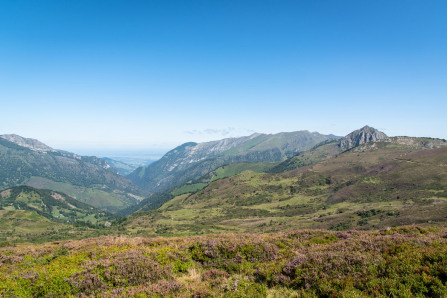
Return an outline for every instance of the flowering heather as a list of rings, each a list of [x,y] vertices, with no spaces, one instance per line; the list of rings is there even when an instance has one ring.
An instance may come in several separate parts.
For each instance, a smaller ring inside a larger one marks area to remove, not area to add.
[[[360,296],[381,297],[447,297],[447,241],[445,229],[409,226],[368,232],[350,231],[303,230],[270,234],[220,235],[173,238],[139,238],[107,237],[0,248],[0,297],[45,297],[49,296],[100,297],[210,297],[218,296],[239,297],[356,297]]]

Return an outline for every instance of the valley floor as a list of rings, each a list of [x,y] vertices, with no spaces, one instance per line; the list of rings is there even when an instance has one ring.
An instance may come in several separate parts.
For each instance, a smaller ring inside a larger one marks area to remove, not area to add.
[[[0,248],[0,297],[76,296],[97,296],[114,297],[131,296],[220,297],[357,297],[361,296],[388,297],[413,297],[420,296],[447,297],[447,229],[436,227],[406,226],[372,231],[357,231],[299,230],[287,232],[264,234],[230,234],[167,238],[132,238],[108,236],[78,240],[59,241],[42,244],[19,244]]]

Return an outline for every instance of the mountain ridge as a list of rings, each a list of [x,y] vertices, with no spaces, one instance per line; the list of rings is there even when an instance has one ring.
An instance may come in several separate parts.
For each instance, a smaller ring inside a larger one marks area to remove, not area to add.
[[[34,151],[47,152],[54,152],[58,151],[45,144],[36,139],[23,137],[16,134],[3,134],[5,135],[0,135],[0,138],[2,138],[8,141],[16,144],[23,147],[30,149]]]
[[[247,232],[269,232],[282,231],[293,228],[329,228],[334,230],[383,228],[389,226],[430,223],[445,224],[447,211],[447,141],[438,139],[402,137],[389,137],[375,141],[364,143],[316,163],[280,173],[256,173],[252,171],[246,171],[236,175],[214,181],[200,190],[175,196],[155,210],[144,209],[143,201],[140,205],[142,211],[135,213],[126,219],[124,226],[133,229],[136,225],[148,235],[190,235],[196,233]]]
[[[365,126],[348,134],[344,137],[337,140],[333,140],[329,139],[318,144],[308,151],[302,152],[284,161],[271,169],[270,172],[277,173],[282,172],[304,166],[314,164],[321,161],[335,156],[347,150],[349,150],[358,146],[369,142],[373,142],[387,138],[386,134],[372,127],[365,125]]]
[[[145,193],[126,178],[120,175],[106,162],[94,156],[79,156],[73,153],[60,150],[55,150],[36,140],[30,143],[29,139],[15,136],[12,143],[4,138],[0,138],[0,190],[24,184],[40,188],[51,188],[55,191],[61,191],[70,195],[79,197],[85,202],[100,208],[104,207],[111,211],[116,211],[120,206],[127,207],[138,202],[135,197]],[[36,148],[27,148],[35,144]]]
[[[176,185],[198,178],[223,165],[238,162],[263,162],[280,161],[301,151],[309,149],[318,143],[330,137],[315,132],[303,131],[296,132],[287,132],[275,134],[264,134],[256,133],[249,136],[237,138],[228,138],[216,141],[200,143],[189,142],[181,145],[173,149],[167,153],[159,160],[145,167],[141,167],[136,170],[127,177],[137,185],[150,192],[162,191]]]

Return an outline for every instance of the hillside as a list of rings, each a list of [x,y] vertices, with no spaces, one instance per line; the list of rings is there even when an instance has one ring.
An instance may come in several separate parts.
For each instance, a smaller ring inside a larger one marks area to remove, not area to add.
[[[110,158],[105,157],[100,159],[106,162],[106,163],[118,171],[118,173],[124,176],[125,176],[133,172],[137,167],[126,163],[121,161],[115,160],[111,158]]]
[[[447,291],[447,229],[408,226],[367,232],[352,231],[342,232],[315,230],[300,230],[271,234],[250,234],[171,238],[148,238],[102,237],[41,244],[0,247],[0,296],[5,297],[100,297],[304,297],[447,297]]]
[[[369,142],[373,142],[387,138],[386,134],[374,128],[367,126],[365,126],[360,129],[354,131],[339,140],[328,140],[319,144],[310,150],[302,152],[280,163],[271,169],[270,172],[277,173],[288,171],[301,167],[317,163],[323,160],[334,157],[338,154],[350,149]]]
[[[142,235],[185,235],[201,233],[220,233],[224,231],[239,232],[265,232],[282,231],[295,228],[326,228],[340,230],[353,228],[360,229],[369,229],[420,223],[445,224],[447,220],[447,142],[443,140],[424,138],[395,137],[362,144],[349,150],[315,164],[282,173],[272,174],[263,174],[247,171],[235,176],[215,181],[203,189],[192,194],[179,195],[166,203],[157,210],[136,213],[128,218],[124,225],[130,232]]]
[[[225,139],[218,141],[202,143],[186,143],[168,152],[159,160],[146,167],[140,167],[127,177],[136,184],[151,193],[167,190],[180,185],[191,180],[195,180],[224,165],[235,163],[248,162],[274,162],[281,161],[302,151],[308,150],[317,144],[328,139],[337,137],[322,135],[316,132],[312,133],[305,131],[297,131],[299,132],[282,133],[270,135],[264,134],[256,134],[246,137]]]
[[[77,222],[103,225],[107,222],[116,219],[112,214],[102,211],[89,205],[76,200],[63,193],[55,192],[51,190],[37,189],[26,186],[19,186],[0,191],[0,210],[31,210],[51,220],[62,222],[73,223]]]
[[[108,226],[115,224],[117,217],[111,214],[97,209],[91,206],[78,201],[64,194],[48,190],[35,189],[27,186],[20,186],[8,189],[0,191],[0,244],[4,243],[23,242],[41,242],[53,240],[82,238],[102,235],[112,232]]]
[[[213,181],[235,175],[247,170],[251,170],[258,173],[264,173],[268,172],[275,173],[283,172],[308,165],[317,163],[325,159],[331,158],[349,149],[372,141],[376,141],[387,137],[385,134],[369,126],[364,126],[363,128],[354,131],[342,138],[334,138],[328,139],[318,144],[309,150],[301,152],[281,162],[264,162],[238,163],[228,164],[213,170],[199,178],[185,182],[184,184],[161,192],[152,194],[138,204],[122,211],[121,215],[128,215],[139,210],[148,210],[155,209],[171,199],[176,195],[195,192],[202,189]]]
[[[27,185],[39,188],[46,188],[66,193],[79,200],[99,208],[115,211],[137,203],[144,192],[126,178],[120,175],[104,161],[95,157],[86,157],[63,151],[55,150],[35,140],[23,138],[15,135],[2,135],[0,139],[0,190],[19,185]]]
[[[235,163],[219,167],[216,169],[197,179],[189,181],[181,185],[162,192],[152,193],[136,205],[131,206],[116,213],[121,216],[127,216],[135,212],[156,209],[175,197],[179,195],[192,193],[202,189],[212,182],[216,180],[232,176],[248,170],[260,173],[269,172],[277,163],[263,163],[260,162],[256,163]]]

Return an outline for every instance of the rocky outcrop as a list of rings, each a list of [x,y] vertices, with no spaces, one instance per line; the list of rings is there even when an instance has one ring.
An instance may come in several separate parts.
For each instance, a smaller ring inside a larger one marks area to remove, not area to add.
[[[35,139],[21,137],[21,136],[14,134],[7,134],[3,135],[0,135],[0,137],[8,141],[16,144],[23,147],[30,149],[34,151],[43,152],[56,152],[56,150],[39,141]]]
[[[368,126],[364,126],[364,127],[358,130],[354,131],[343,138],[339,142],[339,146],[342,152],[363,144],[376,141],[387,138],[386,134],[372,127]]]

